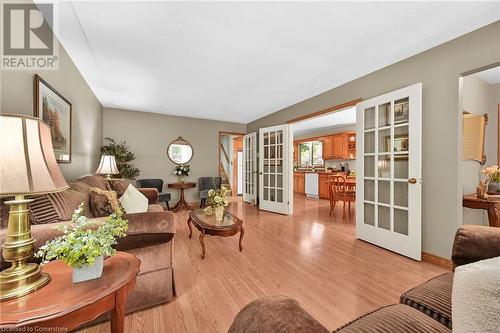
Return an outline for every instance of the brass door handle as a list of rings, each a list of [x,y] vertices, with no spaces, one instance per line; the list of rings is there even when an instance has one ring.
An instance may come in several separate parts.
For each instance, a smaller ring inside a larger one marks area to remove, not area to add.
[[[417,182],[418,181],[414,178],[410,178],[409,180],[408,178],[408,183],[412,184],[416,184]]]

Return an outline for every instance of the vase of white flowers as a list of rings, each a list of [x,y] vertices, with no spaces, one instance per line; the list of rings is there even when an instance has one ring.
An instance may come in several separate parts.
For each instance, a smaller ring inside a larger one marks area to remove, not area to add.
[[[177,165],[175,170],[174,173],[178,178],[178,180],[180,183],[184,183],[186,175],[187,176],[189,176],[190,170],[190,165],[186,164],[179,164],[181,165]]]
[[[224,209],[228,204],[229,202],[226,196],[228,191],[223,185],[220,190],[210,189],[208,193],[208,202],[209,206],[204,210],[205,214],[210,215],[214,214],[216,221],[222,221],[224,216]]]
[[[73,268],[73,283],[99,278],[103,270],[103,261],[104,257],[111,256],[116,252],[112,246],[118,243],[115,239],[125,237],[128,226],[128,221],[122,218],[121,212],[117,212],[109,216],[105,222],[101,224],[96,228],[96,222],[90,221],[84,215],[84,206],[83,202],[73,214],[71,224],[65,224],[55,228],[64,234],[44,244],[35,255],[35,257],[41,258],[43,263],[56,259],[61,260]]]

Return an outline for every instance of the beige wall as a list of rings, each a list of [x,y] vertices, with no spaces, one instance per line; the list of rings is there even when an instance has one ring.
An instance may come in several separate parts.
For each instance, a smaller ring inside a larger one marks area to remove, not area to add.
[[[486,166],[498,164],[498,105],[500,102],[500,85],[491,85],[474,75],[470,75],[463,78],[462,99],[462,110],[470,113],[477,114],[488,114],[488,124],[486,127],[484,152],[486,156]],[[468,160],[469,161],[462,161],[463,189],[464,194],[475,193],[476,186],[479,184],[481,167],[480,162]],[[486,211],[463,208],[463,224],[470,224],[488,225],[488,219]]]
[[[423,83],[423,185],[422,208],[422,247],[423,251],[444,257],[450,257],[454,233],[461,222],[462,214],[461,202],[462,188],[462,175],[460,158],[459,135],[459,78],[462,73],[500,61],[500,20],[493,24],[370,74],[257,120],[248,125],[248,133],[253,132],[262,127],[281,124],[290,119],[359,98],[367,99],[403,87],[419,82]]]
[[[200,176],[218,176],[218,135],[219,131],[246,133],[246,125],[244,124],[217,121],[150,113],[104,108],[104,136],[120,140],[125,140],[135,154],[137,159],[133,162],[141,171],[140,178],[160,178],[167,182],[174,182],[178,180],[173,174],[175,166],[169,159],[167,155],[167,146],[180,135],[193,146],[194,156],[190,163],[191,169],[191,174],[185,181],[197,181]],[[187,192],[188,200],[194,201],[198,200],[197,188]],[[171,204],[177,202],[178,194],[175,190],[169,189],[172,194]]]
[[[51,71],[39,71],[15,70],[1,71],[0,102],[0,112],[29,115],[33,116],[33,77],[35,73],[39,75],[72,103],[72,163],[59,165],[66,179],[70,181],[82,175],[94,172],[97,167],[103,138],[102,133],[102,107],[82,76],[62,46],[59,44],[59,69]]]

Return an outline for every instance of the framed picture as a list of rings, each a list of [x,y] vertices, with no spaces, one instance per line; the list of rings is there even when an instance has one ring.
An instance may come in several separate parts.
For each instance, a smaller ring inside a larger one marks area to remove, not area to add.
[[[394,145],[393,150],[395,153],[404,152],[408,152],[409,150],[409,139],[407,134],[402,134],[400,135],[395,135],[394,140]],[[391,151],[390,144],[390,136],[386,136],[385,139],[386,151]],[[394,158],[396,160],[403,160],[408,159],[408,155],[395,155]]]
[[[60,163],[71,163],[72,131],[72,107],[71,103],[39,76],[35,74],[34,79],[34,116],[39,118],[49,125],[51,129],[52,138],[52,142],[57,162]]]
[[[408,101],[404,101],[396,104],[395,102],[394,107],[394,122],[395,124],[399,123],[408,122],[409,120],[409,103]]]

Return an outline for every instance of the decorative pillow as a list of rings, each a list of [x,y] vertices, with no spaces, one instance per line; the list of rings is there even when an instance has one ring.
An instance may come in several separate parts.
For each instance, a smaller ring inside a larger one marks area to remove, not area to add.
[[[129,184],[126,191],[123,195],[119,200],[126,213],[137,213],[146,212],[148,209],[148,204],[149,206],[148,200],[140,191],[136,189],[133,185]]]
[[[93,213],[95,217],[103,217],[108,216],[116,212],[123,212],[119,202],[117,198],[116,192],[112,191],[106,191],[99,188],[90,188],[90,206]]]
[[[452,297],[452,311],[453,333],[487,333],[500,332],[500,257],[496,257],[457,267],[454,274]]]
[[[70,189],[68,189],[61,192],[53,193],[48,194],[47,196],[52,205],[55,209],[58,215],[59,221],[70,221],[74,212],[79,206],[83,201],[85,209],[85,216],[90,217],[94,217],[90,209],[89,200],[89,195],[87,194]]]
[[[45,224],[58,222],[60,221],[59,216],[56,209],[50,200],[48,195],[41,195],[33,197],[34,201],[29,204],[30,212],[30,219],[32,224]]]
[[[118,197],[122,197],[125,192],[126,191],[129,184],[125,181],[122,179],[109,179],[107,181],[111,189],[112,190],[116,192]]]

